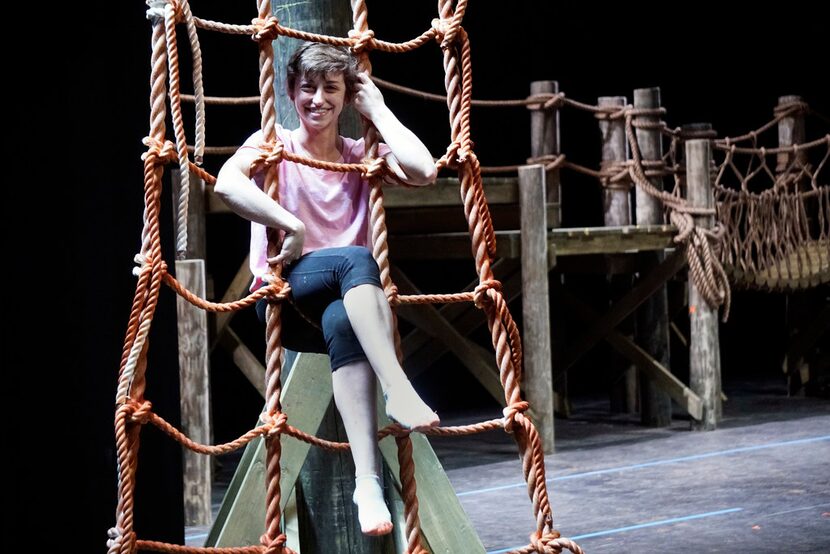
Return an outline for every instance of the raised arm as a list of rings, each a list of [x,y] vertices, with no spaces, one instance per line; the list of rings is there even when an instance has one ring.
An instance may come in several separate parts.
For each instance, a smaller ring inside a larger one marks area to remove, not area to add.
[[[218,173],[215,188],[217,195],[237,214],[251,221],[273,228],[283,230],[285,234],[280,255],[268,260],[273,263],[293,261],[301,256],[305,233],[305,226],[302,222],[272,199],[251,181],[250,166],[260,153],[257,149],[243,147],[227,160]],[[257,146],[262,133],[257,132],[246,141],[245,146]]]
[[[386,105],[380,91],[365,71],[358,74],[359,81],[357,85],[353,104],[357,110],[374,124],[392,152],[386,156],[387,163],[396,176],[408,184],[417,186],[428,185],[435,181],[436,171],[433,159],[428,149],[414,133],[404,126]]]

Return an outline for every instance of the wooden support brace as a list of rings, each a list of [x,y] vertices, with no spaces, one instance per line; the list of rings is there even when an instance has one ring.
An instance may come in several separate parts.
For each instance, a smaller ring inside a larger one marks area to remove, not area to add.
[[[644,350],[628,338],[612,329],[604,338],[621,354],[634,363],[644,372],[664,391],[688,413],[694,418],[698,420],[702,417],[702,403],[700,397],[678,379],[666,367],[655,360]],[[583,322],[593,321],[597,316],[596,312],[571,294],[567,293],[563,295],[563,300]]]
[[[561,372],[567,371],[577,360],[600,340],[620,322],[633,311],[666,281],[680,271],[686,264],[685,255],[682,250],[676,250],[650,272],[608,311],[602,318],[597,321],[579,338],[571,349],[566,355],[559,370]]]

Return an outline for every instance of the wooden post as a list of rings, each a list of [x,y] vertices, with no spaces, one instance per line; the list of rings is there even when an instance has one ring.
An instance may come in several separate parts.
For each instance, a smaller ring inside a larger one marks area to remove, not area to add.
[[[616,412],[635,413],[637,408],[637,375],[635,366],[622,358],[615,353],[611,353],[610,366],[614,376],[621,373],[623,377],[618,383],[612,386],[611,397],[611,409]],[[627,180],[615,185],[603,186],[603,202],[604,222],[605,226],[622,226],[631,225],[630,182]],[[628,160],[628,145],[625,133],[625,125],[622,119],[600,120],[599,124],[602,138],[602,162],[603,166]],[[631,286],[631,275],[609,275],[609,285],[610,299],[612,303],[619,299]],[[626,105],[626,97],[599,97],[598,102],[599,107],[622,107]],[[633,319],[629,318],[620,323],[620,332],[629,339],[633,339]],[[609,261],[612,269],[615,265],[613,256]]]
[[[796,112],[781,119],[778,123],[778,147],[787,147],[796,144],[804,144],[806,141],[805,120],[803,111],[796,111]],[[784,151],[777,154],[776,174],[784,173],[793,161],[793,153]],[[801,96],[795,95],[786,95],[778,98],[778,107],[795,102],[802,102]],[[804,164],[807,160],[807,152],[803,150],[798,152],[797,163]]]
[[[179,362],[180,401],[182,431],[193,440],[200,443],[212,443],[209,364],[208,323],[207,313],[177,296],[177,307]],[[175,262],[175,276],[185,287],[201,297],[206,297],[205,240],[204,181],[191,172],[188,212],[187,217],[188,243],[184,258]],[[211,521],[212,460],[207,456],[183,449],[183,462],[184,520],[187,526],[206,525]],[[180,175],[175,169],[171,174],[174,206],[181,186]],[[172,214],[177,218],[175,207]],[[174,220],[174,228],[179,224]]]
[[[657,362],[664,367],[670,367],[670,361],[667,288],[664,283],[637,311],[636,343]],[[671,397],[655,380],[641,371],[640,376],[640,385],[641,420],[644,425],[663,427],[670,425],[672,413]],[[661,202],[638,187],[635,189],[636,225],[663,224],[663,208]],[[636,135],[643,160],[660,160],[663,156],[661,134],[658,129],[637,128]],[[660,88],[645,88],[634,90],[634,108],[658,109],[661,105]],[[640,252],[641,271],[646,273],[661,263],[665,257],[662,251]],[[659,176],[649,178],[650,183],[659,190],[663,190],[663,179]],[[658,122],[659,117],[652,116],[638,116],[641,120]]]
[[[784,369],[787,376],[789,395],[796,395],[803,392],[804,386],[810,379],[810,368],[803,358],[803,353],[793,348],[793,344],[811,309],[819,299],[809,290],[786,294],[786,324],[788,336],[788,347],[784,362]],[[802,144],[806,142],[804,114],[800,111],[781,119],[778,123],[778,147],[787,147],[797,144]],[[793,160],[793,153],[789,151],[777,153],[776,175],[779,176],[787,171],[795,160],[796,166],[806,163],[806,150],[798,151],[798,159]],[[779,107],[794,102],[802,102],[802,97],[794,95],[780,96],[777,103]]]
[[[538,430],[545,453],[552,453],[554,445],[553,399],[551,362],[548,283],[545,175],[544,166],[532,165],[519,168],[519,180],[521,227],[521,247],[524,365],[524,391],[530,406],[530,415]]]
[[[709,306],[698,290],[691,276],[688,281],[689,295],[690,341],[690,384],[692,389],[703,401],[703,420],[692,422],[694,430],[716,430],[722,414],[720,356],[718,326],[718,311]],[[692,206],[710,208],[715,205],[711,187],[710,163],[711,159],[710,141],[705,138],[686,141],[687,199]],[[714,222],[714,215],[695,216],[695,224],[704,228],[711,228]]]
[[[351,6],[347,0],[316,0],[312,2],[299,2],[295,0],[272,0],[272,11],[282,24],[298,30],[342,37],[353,27]],[[286,90],[286,65],[293,52],[303,41],[281,35],[275,43],[274,54],[275,80],[274,86],[278,98],[282,98]],[[360,115],[349,105],[341,114],[340,125],[340,134],[354,138],[359,137],[361,132]],[[278,101],[276,106],[279,123],[286,129],[296,129],[299,125],[298,117],[291,102]]]
[[[531,157],[536,157],[560,154],[560,128],[559,109],[555,107],[548,110],[531,110]],[[562,332],[564,325],[561,309],[557,309],[555,298],[561,290],[561,274],[548,275],[550,299],[553,303],[550,324],[550,345],[552,366],[550,371],[555,372],[555,366],[562,353]],[[545,193],[548,206],[547,225],[548,229],[561,227],[562,222],[561,211],[561,192],[560,169],[554,168],[545,171]],[[561,378],[553,383],[553,397],[554,411],[565,416],[569,415],[570,409],[567,393],[567,374],[562,373]],[[530,94],[559,93],[558,81],[533,81],[530,87]]]

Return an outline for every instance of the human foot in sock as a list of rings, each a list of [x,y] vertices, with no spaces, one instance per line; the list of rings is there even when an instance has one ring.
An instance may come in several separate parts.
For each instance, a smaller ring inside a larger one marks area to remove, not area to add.
[[[440,422],[439,416],[426,405],[414,389],[408,380],[390,385],[384,393],[386,404],[386,413],[389,418],[412,431],[420,431],[437,426]]]
[[[357,477],[353,499],[358,508],[358,517],[362,532],[367,535],[375,536],[388,534],[392,530],[393,526],[390,513],[386,505],[377,475],[371,474]]]

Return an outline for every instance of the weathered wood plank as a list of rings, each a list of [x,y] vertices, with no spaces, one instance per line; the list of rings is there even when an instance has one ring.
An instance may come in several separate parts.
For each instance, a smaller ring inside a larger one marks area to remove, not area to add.
[[[384,187],[384,206],[389,209],[415,207],[463,206],[460,191],[460,185],[457,178],[441,178],[436,180],[435,184],[427,187]],[[518,182],[516,177],[488,177],[483,183],[485,194],[488,204],[516,204],[518,200]]]
[[[454,353],[461,362],[496,401],[504,404],[504,392],[499,379],[499,373],[495,361],[495,354],[485,356],[481,354],[481,348],[477,348],[460,333],[447,320],[442,317],[433,305],[402,305],[397,308],[398,313],[421,328],[432,333],[434,337],[444,343],[447,348]],[[391,270],[392,278],[402,291],[409,293],[420,294],[417,288],[397,266],[392,266]]]
[[[205,219],[206,201],[206,190],[212,191],[214,187],[206,187],[204,181],[195,174],[191,172],[189,176],[189,189],[187,223],[188,240],[185,252],[177,254],[178,259],[206,259],[206,223]],[[171,177],[173,205],[177,205],[179,192],[181,188],[181,178],[177,167],[171,173]],[[178,209],[173,209],[173,228],[176,229],[178,225]]]
[[[415,478],[419,503],[419,518],[423,537],[430,551],[436,554],[473,554],[484,553],[485,549],[464,510],[441,464],[425,436],[420,433],[412,433],[413,460],[415,464]],[[393,477],[399,494],[401,490],[399,465],[394,437],[387,437],[379,442],[381,454]],[[378,426],[383,427],[391,422],[385,415],[382,397],[379,393]]]
[[[667,290],[664,284],[637,310],[636,341],[649,355],[664,367],[669,367],[670,363]],[[641,421],[644,425],[663,427],[671,424],[672,412],[671,397],[655,383],[651,375],[643,374],[640,380],[641,393],[640,402]],[[635,187],[635,220],[638,225],[655,225],[663,223],[663,206],[659,200],[646,192],[642,187]],[[663,156],[662,143],[662,134],[658,128],[638,128],[635,131],[643,160],[661,160]],[[661,107],[660,88],[640,88],[634,91],[634,108],[656,109]],[[665,259],[661,251],[639,253],[641,264],[645,273]],[[663,190],[663,178],[658,175],[649,178],[650,184],[658,190]],[[658,122],[660,117],[649,115],[640,115],[639,119],[650,122]]]
[[[721,374],[718,321],[718,310],[710,307],[697,288],[691,276],[688,280],[689,294],[690,338],[690,386],[703,400],[703,418],[699,421],[693,422],[693,430],[713,430],[717,428],[722,416],[721,385]],[[687,197],[691,206],[710,208],[714,206],[710,177],[711,148],[708,139],[687,140],[685,149],[687,174]],[[712,228],[715,216],[695,216],[695,224],[703,228]]]
[[[211,542],[207,546],[233,546],[257,544],[264,530],[265,510],[265,452],[264,443],[260,438],[248,444],[243,459],[246,465],[241,462],[226,495],[208,538]],[[304,353],[296,357],[282,390],[281,401],[284,412],[289,415],[291,425],[308,433],[316,433],[332,397],[329,360],[326,355]],[[281,478],[281,510],[285,508],[311,445],[282,435]]]
[[[265,368],[258,359],[242,341],[232,328],[227,327],[225,332],[219,339],[220,344],[230,353],[235,364],[242,372],[248,380],[258,391],[264,398],[265,394],[265,385],[264,380]]]
[[[671,224],[641,227],[634,226],[612,227],[560,228],[550,230],[548,234],[549,250],[559,256],[624,253],[646,250],[661,250],[673,246],[673,238],[678,231]],[[402,260],[444,259],[471,259],[469,234],[461,232],[453,233],[420,234],[389,236],[389,244],[394,258]],[[497,247],[497,258],[521,258],[520,230],[508,231],[496,231]]]
[[[252,281],[252,276],[249,265],[249,255],[247,255],[241,264],[228,288],[223,295],[221,302],[226,303],[235,301],[243,297],[247,291]],[[211,351],[215,348],[230,322],[236,312],[220,312],[215,314],[215,329],[213,342],[211,345]]]
[[[177,295],[177,305],[180,398],[182,431],[194,441],[204,444],[212,442],[210,396],[210,373],[208,351],[207,313]],[[212,476],[210,457],[185,449],[183,455],[184,515],[186,525],[208,525],[211,520],[211,494]],[[205,264],[203,259],[175,261],[176,276],[181,284],[202,298],[205,293]]]
[[[530,414],[539,434],[545,454],[551,454],[554,448],[553,388],[551,366],[551,339],[548,284],[547,222],[544,208],[546,199],[545,172],[542,165],[523,166],[519,170],[521,215],[522,275],[523,338],[524,388],[526,398],[530,405]]]

